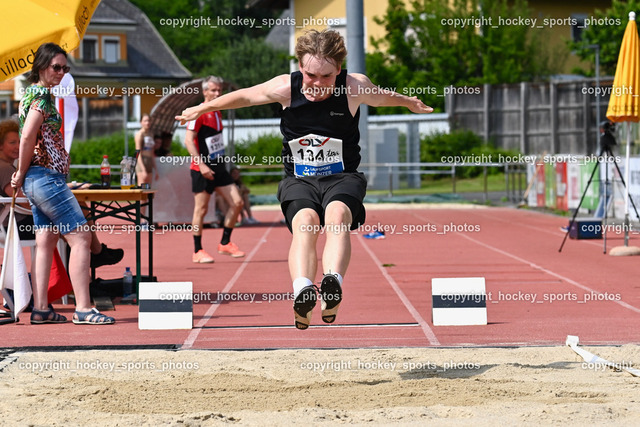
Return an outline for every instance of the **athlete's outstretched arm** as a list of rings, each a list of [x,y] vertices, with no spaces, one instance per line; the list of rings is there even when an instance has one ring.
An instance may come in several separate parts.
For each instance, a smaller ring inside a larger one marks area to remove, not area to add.
[[[360,104],[364,104],[376,107],[383,106],[396,106],[405,107],[415,113],[431,113],[434,109],[428,106],[416,97],[409,97],[387,89],[374,85],[366,75],[357,73],[350,73],[348,83],[350,87],[350,93],[357,97]]]
[[[203,104],[185,109],[181,115],[175,116],[175,119],[180,121],[182,125],[188,121],[194,120],[206,112],[233,109],[278,102],[287,107],[290,101],[290,75],[281,75],[261,84],[251,87],[237,90],[221,96]]]

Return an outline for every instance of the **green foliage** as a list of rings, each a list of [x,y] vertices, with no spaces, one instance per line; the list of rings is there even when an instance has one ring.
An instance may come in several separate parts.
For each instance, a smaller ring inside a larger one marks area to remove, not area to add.
[[[593,24],[586,27],[582,32],[580,42],[569,41],[568,45],[580,58],[593,64],[591,70],[575,70],[587,75],[595,75],[595,49],[588,46],[596,44],[600,46],[600,60],[601,74],[614,76],[622,40],[629,20],[629,11],[635,11],[640,14],[640,0],[634,0],[624,1],[612,0],[611,7],[603,11],[597,8],[590,19],[594,20]]]
[[[109,161],[112,166],[118,166],[124,155],[124,135],[121,131],[108,136],[93,138],[86,141],[76,141],[72,146],[70,154],[72,167],[70,171],[70,181],[100,183],[100,173],[99,168],[91,169],[79,169],[73,168],[73,165],[100,165],[104,154],[109,155]],[[175,156],[185,156],[189,155],[187,149],[179,141],[174,140],[171,145],[170,151]],[[128,135],[128,155],[132,157],[135,153],[135,145],[134,134]]]
[[[264,43],[264,39],[271,28],[267,20],[276,18],[277,11],[256,7],[246,8],[246,0],[132,0],[148,17],[165,41],[183,64],[196,76],[217,75],[239,88],[252,86],[263,82],[277,75],[289,72],[287,54]],[[238,118],[263,118],[276,116],[277,106],[262,106],[237,110],[236,114]],[[168,25],[166,20],[179,20],[176,26]],[[247,23],[246,19],[253,19],[253,25]]]
[[[500,154],[504,156],[513,156],[518,153],[499,149],[487,143],[479,136],[471,131],[465,130],[457,130],[448,134],[444,133],[436,133],[425,136],[421,139],[420,162],[432,162],[453,163],[450,157],[466,158],[468,163],[480,163],[497,162]],[[481,174],[483,170],[483,166],[465,166],[456,169],[456,176],[467,178],[475,177]],[[502,168],[488,168],[488,173],[493,174],[501,172]]]
[[[544,50],[539,34],[526,25],[499,25],[499,17],[505,19],[532,16],[525,0],[517,0],[511,4],[505,0],[457,0],[452,3],[446,0],[411,0],[408,8],[403,0],[389,0],[385,17],[375,19],[378,24],[383,25],[387,33],[386,38],[370,40],[377,51],[366,57],[367,72],[373,82],[383,87],[396,87],[397,92],[412,96],[411,90],[420,90],[417,94],[426,104],[442,111],[444,105],[444,90],[451,86],[475,86],[487,83],[511,83],[545,78],[553,72],[552,58]],[[384,107],[372,109],[372,113],[407,113],[406,109]]]
[[[171,145],[170,148],[170,153],[174,156],[187,156],[190,154],[189,153],[185,146],[180,142],[176,140],[174,140]]]
[[[482,138],[470,131],[459,130],[449,134],[439,133],[429,135],[421,138],[421,162],[447,162],[446,158],[450,156],[471,156],[489,158],[496,162],[499,154],[506,156],[512,156],[516,153],[497,149],[483,141]],[[245,140],[237,142],[235,146],[235,153],[239,156],[251,156],[255,158],[255,164],[278,166],[278,168],[258,168],[252,167],[243,169],[243,182],[248,185],[255,184],[276,183],[282,179],[281,157],[282,147],[282,137],[277,134],[261,135],[255,140]],[[91,139],[84,142],[77,142],[72,145],[71,154],[71,165],[100,165],[103,155],[107,153],[112,166],[119,164],[124,154],[124,140],[122,131],[109,136]],[[71,168],[70,181],[99,183],[100,179],[99,168],[91,169],[77,169]],[[482,167],[459,167],[457,176],[465,178],[475,177],[482,173]],[[183,156],[189,155],[186,149],[179,141],[173,141],[171,148],[172,155]],[[277,172],[277,175],[261,176],[248,176],[247,172]],[[135,145],[133,135],[129,135],[129,156],[135,152]],[[501,168],[490,168],[489,173],[501,173]],[[239,167],[253,165],[238,164]]]
[[[144,12],[166,42],[185,66],[195,74],[199,74],[210,62],[211,58],[219,54],[230,46],[232,41],[248,36],[252,38],[261,38],[266,36],[271,28],[261,25],[262,19],[275,18],[275,11],[265,8],[246,8],[246,0],[130,0]],[[255,26],[245,25],[243,21],[228,21],[233,18],[248,19],[256,19]],[[177,26],[168,25],[166,19],[179,19]]]
[[[231,42],[231,46],[212,58],[209,65],[204,68],[203,75],[219,75],[239,88],[248,87],[269,80],[277,75],[288,72],[288,55],[286,51],[277,50],[268,45],[262,40],[254,40],[245,35],[242,39]],[[252,118],[267,118],[276,117],[281,104],[265,105],[235,110],[237,119]]]
[[[71,165],[100,165],[105,154],[109,156],[109,161],[112,166],[119,165],[124,155],[124,136],[122,132],[118,132],[108,136],[101,137],[90,139],[86,141],[77,141],[72,145],[70,153],[71,161]],[[99,168],[93,169],[76,169],[72,168],[70,171],[70,181],[100,183],[100,172]],[[135,152],[135,143],[133,135],[129,135],[128,140],[128,150],[129,156],[133,156]]]
[[[482,37],[480,37],[482,52],[482,63],[483,69],[482,76],[477,76],[480,83],[496,84],[501,83],[516,83],[522,81],[532,81],[539,77],[547,77],[550,71],[546,69],[544,52],[547,48],[541,49],[540,31],[529,31],[530,27],[525,25],[487,25],[482,28]],[[526,0],[516,0],[512,6],[508,6],[505,0],[485,1],[482,7],[485,15],[491,17],[495,20],[499,17],[516,20],[520,17],[528,17],[532,15]]]
[[[277,134],[272,134],[268,135],[262,135],[255,140],[251,140],[241,141],[236,144],[235,149],[236,155],[241,156],[255,156],[255,164],[273,165],[278,166],[282,165],[281,157],[282,149],[282,136]],[[282,179],[281,168],[253,168],[249,169],[244,169],[242,173],[242,179],[245,184],[277,182]],[[279,172],[279,175],[259,176],[247,176],[247,172],[259,172]],[[269,161],[270,159],[275,161]]]

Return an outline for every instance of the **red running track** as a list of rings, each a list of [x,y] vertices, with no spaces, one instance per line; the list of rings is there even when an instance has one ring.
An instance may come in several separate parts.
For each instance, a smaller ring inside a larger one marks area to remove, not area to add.
[[[557,252],[565,234],[559,229],[568,219],[525,210],[480,207],[446,208],[410,205],[393,208],[379,204],[368,209],[367,227],[387,228],[386,240],[369,240],[356,233],[352,235],[352,259],[344,285],[344,299],[335,325],[322,324],[317,306],[311,328],[302,332],[293,327],[291,287],[287,264],[290,236],[277,211],[257,211],[256,216],[263,224],[235,229],[232,240],[248,253],[245,258],[233,259],[214,252],[222,231],[205,229],[203,244],[216,257],[216,264],[200,265],[191,263],[192,241],[189,231],[155,232],[155,273],[161,281],[192,281],[198,302],[194,307],[194,326],[193,330],[141,331],[137,330],[137,306],[118,305],[110,314],[118,320],[115,326],[29,325],[27,314],[19,324],[0,326],[2,347],[79,346],[166,346],[182,348],[215,349],[320,348],[563,345],[567,335],[579,335],[583,344],[619,344],[640,342],[640,286],[636,283],[640,268],[640,257],[613,257],[603,254],[602,240],[567,240],[562,253]],[[435,327],[431,321],[431,278],[486,277],[488,326]],[[120,277],[126,265],[134,265],[134,236],[101,234],[101,239],[111,246],[125,248],[127,254],[123,263],[98,270],[102,278]],[[608,232],[608,247],[623,245],[623,234]],[[73,307],[57,305],[57,309],[70,318]],[[637,229],[631,235],[631,245],[640,245]]]

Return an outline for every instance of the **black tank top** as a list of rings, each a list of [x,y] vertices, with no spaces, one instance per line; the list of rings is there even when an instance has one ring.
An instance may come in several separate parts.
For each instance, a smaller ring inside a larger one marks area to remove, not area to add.
[[[298,71],[291,74],[291,102],[289,107],[283,110],[280,127],[283,137],[282,155],[286,176],[328,175],[343,172],[356,172],[361,159],[359,143],[360,136],[358,127],[359,119],[359,107],[354,118],[350,112],[348,102],[348,91],[346,83],[347,71],[343,70],[337,77],[333,94],[323,101],[315,102],[307,100],[302,92],[302,73]]]

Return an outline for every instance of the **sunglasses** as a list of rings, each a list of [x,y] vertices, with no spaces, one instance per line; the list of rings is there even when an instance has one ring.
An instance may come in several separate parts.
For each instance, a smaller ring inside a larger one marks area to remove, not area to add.
[[[65,65],[66,66],[62,66],[58,64],[52,64],[51,67],[56,73],[61,71],[61,69],[64,73],[68,73],[70,71],[70,67]]]

